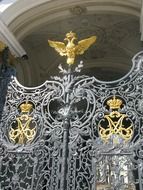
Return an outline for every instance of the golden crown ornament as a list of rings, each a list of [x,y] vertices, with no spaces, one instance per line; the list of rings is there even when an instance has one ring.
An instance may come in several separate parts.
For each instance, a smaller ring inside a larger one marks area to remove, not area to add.
[[[20,108],[22,113],[25,112],[30,112],[33,107],[33,105],[29,103],[24,103],[20,105]]]
[[[123,102],[122,100],[117,98],[114,96],[112,97],[114,98],[107,101],[107,105],[108,105],[110,109],[119,109],[121,106]]]

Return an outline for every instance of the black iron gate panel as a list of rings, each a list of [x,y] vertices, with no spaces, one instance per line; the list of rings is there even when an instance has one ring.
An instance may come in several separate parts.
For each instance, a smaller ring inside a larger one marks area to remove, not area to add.
[[[142,145],[143,141],[143,66],[142,58],[143,52],[141,52],[133,58],[133,66],[130,72],[123,78],[117,81],[109,82],[104,82],[98,81],[95,77],[81,76],[77,75],[82,66],[82,62],[76,67],[70,67],[66,70],[59,66],[62,77],[53,77],[52,81],[46,81],[43,85],[33,88],[26,88],[19,84],[15,77],[10,67],[3,71],[1,76],[1,111],[0,134],[0,189],[5,190],[89,190],[99,190],[104,189],[109,190],[143,190],[143,149]]]
[[[50,103],[53,101],[53,96],[55,100],[61,97],[63,92],[62,85],[58,82],[47,82],[41,86],[31,89],[22,87],[16,80],[13,76],[11,79],[7,87],[7,93],[3,109],[1,121],[1,172],[0,177],[1,189],[46,189],[46,187],[49,189],[58,189],[60,178],[60,171],[61,163],[60,154],[62,147],[61,147],[63,128],[62,130],[61,122],[55,122],[56,120],[51,114],[49,110]]]

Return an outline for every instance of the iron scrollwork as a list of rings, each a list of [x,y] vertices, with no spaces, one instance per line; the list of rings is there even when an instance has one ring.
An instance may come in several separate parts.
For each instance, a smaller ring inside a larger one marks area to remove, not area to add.
[[[59,67],[62,77],[54,77],[51,81],[47,81],[39,87],[31,88],[26,88],[19,84],[14,74],[4,74],[0,86],[2,91],[5,86],[6,91],[3,105],[1,109],[0,136],[0,188],[3,190],[63,190],[99,190],[103,189],[108,190],[143,190],[143,145],[143,128],[142,97],[143,79],[142,81],[143,65],[142,60],[143,52],[141,52],[133,58],[133,66],[131,71],[123,78],[117,81],[109,82],[103,82],[98,80],[94,77],[82,76],[76,75],[80,71],[83,65],[81,62],[77,67],[73,64],[69,64],[67,70],[63,69],[61,65]],[[9,72],[13,71],[9,67],[5,72]]]

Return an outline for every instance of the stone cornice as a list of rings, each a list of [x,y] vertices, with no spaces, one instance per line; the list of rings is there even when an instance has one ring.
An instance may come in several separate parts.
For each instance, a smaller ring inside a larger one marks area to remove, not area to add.
[[[18,1],[11,6],[5,11],[1,14],[2,18],[6,24],[10,29],[16,36],[20,41],[22,40],[38,26],[47,24],[57,20],[61,17],[61,19],[66,18],[73,16],[71,12],[71,8],[79,5],[87,9],[86,14],[88,14],[96,12],[113,12],[119,14],[125,14],[140,17],[140,4],[138,0],[135,1],[131,0],[125,0],[127,1],[121,0],[83,0],[85,1],[79,0],[68,0],[70,1],[64,0],[41,0],[37,1],[33,0],[21,0],[23,1]]]

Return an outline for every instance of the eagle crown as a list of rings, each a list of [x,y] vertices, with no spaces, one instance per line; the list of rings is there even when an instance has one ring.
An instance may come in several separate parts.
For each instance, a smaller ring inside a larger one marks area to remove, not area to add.
[[[69,43],[74,44],[73,42],[75,42],[73,41],[77,39],[76,33],[73,33],[71,30],[70,32],[66,34],[66,39],[65,37],[64,41],[68,41]]]

